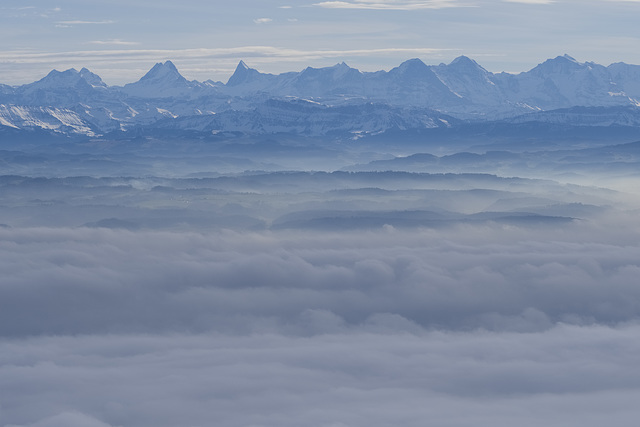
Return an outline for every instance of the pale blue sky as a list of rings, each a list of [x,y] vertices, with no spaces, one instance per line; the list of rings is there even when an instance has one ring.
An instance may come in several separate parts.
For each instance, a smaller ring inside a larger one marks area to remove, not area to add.
[[[548,58],[567,53],[581,61],[592,61],[604,64],[621,61],[640,65],[640,0],[354,0],[334,1],[312,0],[245,0],[223,1],[185,0],[114,0],[110,1],[50,0],[3,0],[0,7],[0,82],[8,84],[27,83],[43,77],[49,70],[86,67],[100,75],[110,85],[135,81],[157,62],[171,59],[186,78],[201,80],[209,79],[226,81],[240,59],[263,72],[299,71],[306,66],[329,66],[343,61],[366,72],[392,68],[404,60],[417,57],[429,64],[447,62],[462,54],[473,58],[490,71],[518,72],[527,70]]]

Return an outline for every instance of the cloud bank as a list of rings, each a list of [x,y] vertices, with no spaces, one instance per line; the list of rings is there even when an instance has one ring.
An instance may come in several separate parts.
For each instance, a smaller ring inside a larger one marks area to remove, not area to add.
[[[636,207],[617,202],[626,196],[604,189],[478,174],[334,173],[283,172],[232,174],[210,178],[44,177],[2,176],[0,216],[7,224],[0,228],[0,416],[0,425],[8,427],[225,426],[425,426],[425,421],[440,426],[629,425],[639,417],[640,377],[636,368],[640,339],[640,231]],[[403,212],[409,216],[440,206],[439,215],[463,219],[439,226],[380,223],[360,228],[275,227],[285,219],[345,217]],[[493,209],[516,213],[524,207],[554,214],[576,213],[575,219],[562,221],[501,221],[490,215]],[[207,227],[203,217],[216,224],[225,214],[260,219],[263,226]],[[70,163],[65,156],[45,162],[50,173]],[[38,162],[24,153],[15,162],[25,161],[33,174],[40,173]],[[471,220],[460,212],[480,212],[482,220]],[[98,155],[91,164],[93,173],[101,169]],[[171,156],[173,168],[182,161]]]
[[[287,232],[247,233],[225,232],[209,235],[98,229],[0,229],[4,278],[0,297],[0,334],[6,337],[47,334],[205,332],[242,334],[263,332],[305,335],[361,327],[374,319],[395,319],[410,328],[457,330],[482,329],[527,332],[544,330],[560,322],[582,325],[597,323],[611,325],[636,320],[640,312],[640,292],[634,284],[639,272],[640,247],[636,244],[579,240],[582,233],[599,235],[597,230],[581,225],[569,227],[561,240],[553,239],[559,230],[535,232],[536,236],[491,225],[442,231],[426,230],[417,233],[385,227],[382,231],[343,233]]]
[[[610,422],[624,426],[640,415],[636,404],[640,379],[635,368],[640,326],[633,324],[618,327],[558,325],[546,331],[526,334],[485,332],[481,333],[379,333],[363,329],[346,334],[331,333],[306,337],[275,335],[234,336],[214,334],[124,335],[47,337],[33,338],[21,343],[0,342],[4,362],[0,369],[3,416],[7,426],[53,427],[138,425],[147,426],[205,425],[212,422],[224,426],[258,425],[263,426],[353,426],[424,425],[425,420],[446,426],[491,425],[495,426],[555,424],[594,427]]]
[[[456,0],[409,1],[389,0],[357,0],[353,2],[339,1],[326,1],[314,4],[316,6],[335,9],[357,9],[380,10],[405,10],[438,9],[456,7],[464,7],[469,5],[461,3]]]

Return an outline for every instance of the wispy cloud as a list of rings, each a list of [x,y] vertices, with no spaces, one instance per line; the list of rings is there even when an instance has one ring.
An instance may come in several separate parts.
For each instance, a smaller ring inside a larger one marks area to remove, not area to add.
[[[470,4],[461,3],[456,0],[424,0],[420,1],[410,0],[356,0],[352,1],[324,1],[313,5],[325,8],[346,9],[359,9],[382,10],[408,10],[431,9],[437,9],[455,7],[468,7]]]
[[[65,25],[69,26],[74,25],[96,25],[113,24],[116,22],[111,20],[95,21],[73,20],[70,20],[66,21],[60,21],[56,22],[56,24],[61,25]]]
[[[103,45],[137,45],[140,43],[136,42],[126,41],[118,39],[111,39],[109,40],[97,40],[88,42],[86,42],[90,44]]]
[[[272,22],[272,19],[270,18],[258,18],[253,20],[253,22],[257,24],[262,24]]]
[[[59,13],[62,9],[59,7],[51,8],[47,8],[32,6],[23,6],[21,7],[0,7],[0,11],[5,11],[6,16],[10,16],[15,18],[20,17],[22,18],[27,17],[34,17],[49,18],[51,14]]]
[[[452,49],[428,48],[389,48],[367,49],[325,50],[310,50],[292,49],[269,46],[245,46],[232,48],[222,48],[170,49],[140,49],[68,51],[62,52],[41,52],[20,50],[0,52],[0,62],[23,63],[55,63],[59,61],[69,61],[109,59],[129,60],[139,62],[150,58],[169,57],[177,59],[182,58],[187,58],[191,59],[216,57],[220,58],[241,56],[266,59],[271,58],[275,60],[290,59],[315,59],[354,56],[401,54],[406,55],[430,55],[454,50]],[[120,44],[131,43],[114,40],[109,44]],[[108,41],[93,41],[92,44],[108,44]]]
[[[557,2],[554,0],[504,0],[502,1],[512,3],[533,4],[552,4]]]

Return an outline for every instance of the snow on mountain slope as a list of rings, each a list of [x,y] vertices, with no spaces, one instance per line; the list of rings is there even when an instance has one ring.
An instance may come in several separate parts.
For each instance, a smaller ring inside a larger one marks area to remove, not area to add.
[[[366,96],[379,102],[388,99],[392,105],[417,106],[444,110],[449,111],[453,106],[458,105],[462,102],[459,96],[450,90],[438,77],[431,68],[418,59],[411,59],[403,63],[387,72],[374,73],[368,74],[367,91]]]
[[[418,59],[411,59],[388,71],[362,72],[343,63],[321,68],[308,67],[301,71],[275,75],[262,73],[240,62],[227,83],[188,81],[171,61],[155,64],[139,81],[119,87],[106,85],[99,76],[84,68],[80,70],[52,71],[39,81],[16,87],[0,85],[0,104],[4,104],[1,124],[12,127],[54,129],[58,132],[97,134],[146,127],[213,131],[230,129],[249,132],[295,132],[317,135],[328,132],[374,133],[390,129],[410,129],[444,125],[437,115],[447,114],[446,122],[453,123],[452,117],[465,120],[484,121],[512,118],[516,121],[550,121],[586,125],[590,123],[635,125],[635,110],[616,109],[620,107],[640,108],[640,66],[618,63],[605,67],[591,62],[581,63],[566,54],[546,61],[529,71],[518,74],[491,73],[470,58],[461,55],[448,64],[430,66]],[[578,106],[603,108],[592,110],[576,109],[544,115],[544,111],[572,108]]]
[[[107,86],[102,80],[100,76],[83,67],[78,74],[88,83],[94,87],[101,87],[106,88]]]
[[[15,91],[15,89],[11,86],[3,84],[0,84],[0,96],[4,96],[13,95]]]
[[[505,93],[508,99],[514,103],[524,103],[543,110],[565,108],[575,106],[603,106],[632,105],[633,101],[625,94],[618,89],[606,67],[593,63],[580,63],[568,55],[564,55],[548,60],[529,71],[513,76],[501,75],[498,83],[506,88]]]
[[[462,111],[464,107],[465,113],[482,117],[495,112],[503,113],[514,110],[514,106],[509,103],[502,88],[495,81],[494,75],[486,70],[473,60],[465,56],[460,56],[447,65],[443,64],[433,67],[435,73],[445,85],[463,101],[457,111]]]
[[[612,80],[615,85],[615,90],[618,92],[623,92],[635,101],[636,105],[640,105],[640,66],[627,64],[619,62],[612,64],[607,67],[611,75]]]
[[[428,66],[418,59],[408,60],[390,71],[362,72],[343,63],[323,68],[308,68],[298,73],[286,73],[278,75],[263,74],[241,62],[223,91],[231,96],[258,97],[270,96],[275,97],[293,96],[312,99],[331,105],[359,102],[383,102],[391,105],[414,106],[436,109],[463,118],[492,118],[518,115],[528,112],[577,106],[602,106],[635,105],[635,99],[620,89],[607,68],[593,63],[580,63],[567,54],[544,62],[530,71],[516,75],[491,73],[469,58],[462,56],[447,64]],[[618,74],[626,76],[627,86],[635,88],[633,75],[623,74],[621,70]]]
[[[275,75],[262,73],[254,69],[247,66],[245,62],[241,60],[238,64],[234,72],[227,82],[226,87],[236,87],[238,86],[249,87],[255,90],[261,90],[272,84],[279,77]]]
[[[194,131],[211,133],[228,132],[242,132],[251,134],[292,133],[313,136],[336,134],[350,134],[355,138],[369,134],[374,134],[393,129],[399,130],[447,127],[452,123],[457,123],[456,119],[430,110],[401,108],[373,104],[347,105],[331,107],[313,102],[298,99],[284,100],[271,99],[248,111],[229,110],[218,114],[179,117],[174,120],[158,122],[152,126],[165,129]]]
[[[289,90],[286,93],[291,96],[323,98],[330,98],[334,96],[362,96],[364,91],[363,84],[365,76],[358,70],[350,67],[343,62],[330,67],[318,68],[307,67],[301,72],[295,75],[288,83]]]
[[[127,84],[119,90],[129,96],[143,98],[165,98],[180,97],[192,98],[195,96],[200,96],[203,91],[212,90],[212,87],[195,81],[189,81],[181,75],[175,66],[170,60],[163,63],[157,63],[139,80],[134,83]]]
[[[337,64],[331,67],[317,68],[308,67],[299,73],[286,73],[278,75],[263,74],[241,62],[227,84],[225,92],[231,95],[251,96],[267,94],[277,97],[293,96],[303,98],[309,98],[330,104],[357,102],[382,102],[394,105],[429,107],[456,105],[460,104],[459,96],[450,91],[428,66],[418,59],[412,59],[387,72],[364,73],[343,63]]]
[[[90,101],[97,102],[109,97],[108,88],[98,76],[83,68],[81,73],[74,69],[63,71],[52,70],[49,74],[40,80],[33,83],[21,86],[15,89],[13,102],[17,104],[62,107],[68,107],[78,103]]]
[[[95,136],[96,134],[90,124],[86,122],[76,113],[70,110],[57,108],[48,107],[5,105],[3,103],[0,107],[0,124],[17,129],[39,128],[63,133],[80,134],[88,136]]]
[[[508,119],[506,121],[512,123],[540,122],[545,123],[563,124],[573,126],[621,126],[640,127],[640,109],[636,107],[619,107],[577,107],[532,113]]]

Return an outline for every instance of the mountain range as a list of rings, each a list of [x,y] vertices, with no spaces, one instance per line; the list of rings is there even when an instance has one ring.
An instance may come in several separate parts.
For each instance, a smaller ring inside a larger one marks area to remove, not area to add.
[[[97,75],[85,68],[51,72],[41,80],[20,86],[0,85],[0,135],[10,132],[36,130],[52,134],[90,137],[155,134],[181,134],[214,135],[223,133],[262,134],[287,133],[310,136],[338,135],[356,138],[393,131],[448,128],[472,124],[519,124],[532,122],[558,125],[640,127],[640,66],[618,63],[605,66],[590,62],[581,63],[566,54],[546,61],[521,74],[491,73],[467,56],[460,56],[448,64],[427,65],[419,59],[411,59],[388,71],[362,72],[343,63],[323,68],[312,68],[275,75],[262,73],[241,61],[226,84],[221,82],[186,80],[171,61],[156,64],[139,81],[121,86],[109,86]]]

